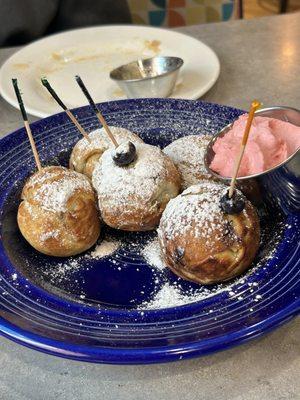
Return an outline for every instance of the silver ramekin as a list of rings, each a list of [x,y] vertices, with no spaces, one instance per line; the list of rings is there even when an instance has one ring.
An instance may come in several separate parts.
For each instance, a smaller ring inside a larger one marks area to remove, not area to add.
[[[270,169],[258,174],[247,176],[237,178],[237,185],[255,205],[265,204],[274,208],[279,208],[286,213],[300,212],[300,149],[298,149],[282,163]],[[300,127],[300,110],[288,107],[280,106],[275,106],[269,108],[261,109],[254,114],[257,115],[274,118],[289,122]],[[212,148],[218,137],[222,137],[232,127],[232,123],[224,128],[217,134],[212,139],[207,147],[204,159],[205,166],[209,173],[226,183],[230,183],[230,178],[221,176],[209,167],[215,153]]]
[[[177,57],[158,56],[151,58],[135,61],[117,68],[110,72],[110,78],[116,82],[129,98],[143,98],[168,97],[173,91],[178,75],[179,70],[184,63],[182,59]]]

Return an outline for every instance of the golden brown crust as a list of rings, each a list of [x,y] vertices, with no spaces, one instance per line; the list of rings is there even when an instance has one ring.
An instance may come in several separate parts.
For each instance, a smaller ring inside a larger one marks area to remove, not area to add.
[[[77,149],[75,144],[75,146],[71,154],[71,157],[69,163],[69,168],[85,175],[89,178],[91,179],[93,171],[97,162],[98,162],[100,158],[103,153],[100,148],[88,151],[81,151]]]
[[[104,151],[113,147],[113,145],[107,135],[103,128],[89,133],[90,142],[84,138],[80,139],[75,145],[72,151],[69,162],[69,168],[85,175],[91,179],[93,171],[97,162],[98,162]],[[126,129],[112,126],[110,128],[114,136],[119,143],[125,140],[129,140],[135,143],[143,143],[143,140],[134,133]]]
[[[95,243],[99,236],[100,232],[100,223],[96,203],[95,195],[87,178],[80,174],[62,167],[46,167],[41,172],[37,172],[27,180],[22,192],[22,201],[19,207],[18,212],[17,219],[20,230],[25,239],[37,250],[47,255],[64,257],[78,254],[88,249]],[[65,187],[59,189],[60,185]]]
[[[254,259],[260,243],[260,233],[259,220],[255,209],[248,200],[245,208],[241,213],[233,215],[228,215],[224,214],[221,222],[219,214],[217,223],[213,218],[205,222],[202,228],[196,227],[197,217],[191,224],[189,228],[181,235],[177,235],[171,238],[166,229],[166,222],[162,220],[159,229],[159,238],[165,262],[173,272],[183,278],[197,283],[206,284],[211,284],[228,280],[240,274],[246,270]],[[194,234],[198,228],[200,233],[206,231],[203,235]],[[197,213],[197,210],[192,211]]]

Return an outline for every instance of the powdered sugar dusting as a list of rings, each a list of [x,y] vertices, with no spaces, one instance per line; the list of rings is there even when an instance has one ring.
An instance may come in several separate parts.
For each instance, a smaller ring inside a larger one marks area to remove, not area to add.
[[[100,259],[102,258],[110,255],[117,251],[120,246],[121,243],[119,241],[107,240],[103,240],[100,244],[96,246],[96,248],[92,251],[88,257],[93,258]]]
[[[222,284],[216,285],[212,288],[201,286],[196,290],[191,287],[187,289],[182,287],[178,282],[165,282],[154,295],[151,300],[143,302],[138,308],[140,309],[147,310],[175,307],[199,301],[227,291],[228,287]]]
[[[36,185],[36,189],[33,195],[33,199],[40,204],[42,208],[49,211],[60,212],[66,211],[66,205],[69,198],[73,195],[76,190],[81,189],[91,191],[92,189],[88,180],[86,177],[76,172],[62,168],[60,169],[50,169],[45,173],[35,175],[30,181],[30,185]]]
[[[155,192],[157,192],[159,185],[163,183],[167,175],[166,162],[166,158],[159,148],[145,144],[136,144],[137,156],[136,161],[126,167],[120,167],[116,165],[112,158],[113,150],[108,150],[102,155],[101,160],[96,166],[93,175],[93,185],[100,196],[100,201],[104,199],[109,199],[109,204],[112,210],[117,211],[119,206],[123,205],[136,207],[137,201],[149,202]]]
[[[161,252],[159,241],[157,237],[155,237],[152,241],[148,242],[142,250],[141,253],[150,266],[152,266],[158,269],[158,270],[162,270],[167,267],[166,266],[165,262],[164,264],[163,258]]]
[[[190,297],[181,293],[179,289],[175,286],[174,286],[169,283],[165,283],[165,284],[158,292],[155,296],[152,301],[147,304],[144,304],[144,308],[149,310],[154,309],[163,308],[167,308],[175,306],[178,306],[186,304],[190,302]]]
[[[161,100],[143,100],[130,103],[129,109],[118,103],[111,104],[103,109],[108,122],[113,125],[124,124],[128,129],[141,133],[146,141],[154,142],[154,135],[159,134],[159,145],[166,144],[182,136],[183,132],[192,132],[196,134],[217,132],[238,116],[239,112],[228,108],[196,102],[183,102],[173,109],[168,103]],[[250,290],[254,289],[253,298],[256,290],[261,290],[262,285],[267,285],[273,276],[281,271],[280,261],[285,250],[285,243],[295,242],[298,237],[298,233],[283,239],[282,230],[286,229],[276,219],[278,213],[274,213],[267,223],[270,227],[270,232],[266,236],[262,235],[262,245],[257,259],[247,274],[243,274],[242,279],[226,283],[227,296],[232,291],[230,298],[246,295],[240,294],[245,288],[244,284],[250,287],[251,280],[259,286],[252,285]],[[60,284],[54,279],[45,277],[46,273],[57,276],[59,280],[61,276],[55,272],[57,260],[37,254],[36,258],[29,259],[27,270],[36,276],[33,281],[36,285],[44,287],[49,282],[49,291],[54,292],[56,287],[65,293],[59,293],[63,297],[72,294],[73,300],[78,301],[76,294],[89,289],[88,285],[79,280],[78,285],[78,290],[70,291],[69,284],[76,281],[81,272],[77,274],[78,269],[90,268],[96,263],[94,274],[101,281],[102,275],[101,271],[102,261],[96,260],[84,264],[84,260],[77,256],[75,261],[70,259],[64,260],[61,274],[65,276],[64,283]],[[57,127],[53,132],[44,126],[35,133],[40,136],[42,129],[47,136],[46,140],[40,140],[37,144],[44,160],[50,160],[54,159],[67,165],[69,151],[80,134],[70,124],[63,127]],[[157,282],[153,293],[144,305],[140,305],[141,297],[131,302],[133,308],[146,308],[168,281],[170,287],[175,287],[181,294],[189,297],[189,303],[200,300],[218,292],[214,288],[206,289],[200,295],[200,289],[195,292],[195,285],[185,281],[181,288],[174,284],[174,278],[170,279],[170,274],[168,270],[159,271],[153,267],[154,278]],[[133,237],[134,249],[126,249],[126,258],[121,259],[120,264],[124,271],[123,279],[126,273],[125,268],[140,270],[142,276],[148,267],[140,264],[140,258],[138,254],[145,243],[141,240],[142,234]],[[22,161],[15,164],[17,152],[13,151],[11,156],[5,153],[1,163],[5,165],[11,162],[15,165],[13,174],[6,180],[17,181],[23,175],[24,167]],[[99,303],[100,312],[105,307],[107,299],[103,299],[100,292],[98,298],[93,298],[93,293],[81,293],[86,296],[85,301],[90,297]],[[97,125],[96,119],[88,116],[86,120],[82,119],[83,125],[87,130],[94,129]],[[120,307],[117,296],[112,296],[112,307]],[[116,269],[115,265],[105,259],[106,268]],[[254,310],[264,298],[249,307],[249,313]],[[28,150],[26,154],[29,168],[34,168],[34,162],[28,158]],[[164,308],[166,303],[156,304],[156,308]],[[174,295],[174,306],[179,305]],[[59,152],[66,153],[63,157],[58,156]],[[190,287],[194,287],[194,291],[190,291]],[[292,252],[291,245],[287,244],[289,248]],[[291,217],[290,223],[295,223]],[[113,261],[118,261],[115,255]],[[120,239],[118,234],[115,239]],[[69,272],[63,272],[66,268]],[[224,290],[220,286],[219,291]]]
[[[59,236],[60,232],[57,230],[52,230],[54,231],[50,231],[42,233],[39,238],[41,242],[44,242],[49,239],[53,238],[57,238]]]
[[[274,235],[274,226],[267,221],[267,225],[262,224],[261,247],[257,259],[246,273],[239,277],[228,282],[211,286],[198,285],[175,278],[168,268],[163,265],[157,235],[145,241],[135,235],[128,241],[128,233],[125,241],[118,236],[114,236],[113,231],[106,235],[102,242],[91,251],[85,254],[70,258],[64,262],[47,265],[43,265],[43,269],[38,272],[39,276],[44,275],[51,284],[60,288],[63,284],[73,288],[72,291],[81,296],[78,301],[89,301],[90,296],[85,291],[85,283],[80,281],[78,277],[84,276],[87,270],[94,269],[96,276],[101,275],[101,264],[95,252],[101,248],[101,243],[106,247],[106,243],[119,243],[119,247],[107,256],[106,268],[111,268],[116,271],[123,270],[126,275],[126,269],[135,270],[137,274],[144,273],[144,267],[141,263],[141,256],[146,260],[152,270],[154,286],[150,296],[144,300],[133,298],[132,303],[135,309],[142,310],[149,310],[160,309],[194,303],[222,293],[231,301],[242,301],[249,296],[253,301],[253,307],[265,298],[260,294],[260,287],[268,282],[268,272],[270,268],[276,267],[276,250],[282,239],[282,231],[289,228],[284,224],[276,221],[276,231]],[[261,277],[263,270],[266,274],[265,282]]]
[[[54,282],[58,283],[58,284],[62,282],[67,279],[72,279],[72,275],[76,272],[80,270],[81,266],[81,257],[77,257],[79,258],[71,258],[66,261],[67,262],[57,263],[54,268],[49,268],[43,273]]]
[[[204,163],[204,157],[207,146],[212,137],[208,135],[190,135],[178,139],[173,142],[163,149],[164,153],[171,158],[180,172],[183,180],[183,187],[186,188],[192,185],[199,183],[199,180],[204,178],[208,179],[212,176],[206,171]]]
[[[77,142],[76,147],[79,151],[87,151],[99,149],[103,151],[107,150],[109,148],[113,148],[114,146],[111,140],[108,136],[104,128],[100,128],[102,129],[98,129],[91,131],[88,135],[90,140],[83,138]],[[120,143],[125,140],[129,140],[133,142],[144,142],[136,134],[122,127],[110,126],[111,131],[118,143]]]
[[[224,214],[221,209],[218,199],[222,197],[228,189],[225,185],[209,181],[203,181],[198,185],[194,185],[187,189],[180,195],[170,201],[167,206],[162,216],[160,226],[163,226],[167,238],[171,240],[178,236],[184,235],[187,231],[192,231],[194,237],[206,237],[209,242],[212,233],[218,230],[222,231],[228,234],[232,233],[224,227]],[[159,234],[162,232],[159,229]]]
[[[186,304],[190,304],[219,294],[224,293],[234,301],[238,300],[241,301],[246,297],[250,296],[254,303],[260,302],[264,298],[258,293],[260,290],[260,285],[266,283],[256,282],[255,279],[256,273],[262,268],[267,272],[267,263],[271,260],[276,260],[275,254],[278,246],[282,239],[282,234],[283,230],[289,228],[283,223],[277,222],[277,230],[275,234],[271,226],[262,227],[261,242],[261,249],[257,260],[248,271],[241,276],[230,281],[211,286],[205,286],[199,285],[198,288],[187,287],[185,283],[183,288],[182,283],[166,281],[163,285],[158,287],[150,300],[142,303],[138,308],[145,310],[149,310],[175,307]],[[142,253],[149,262],[144,253],[150,253],[150,260],[155,260],[160,257],[160,249],[155,246],[157,239],[155,238],[143,248]],[[161,272],[168,271],[167,267],[165,270],[160,270]],[[146,250],[149,245],[151,251]],[[155,266],[154,261],[151,265]]]
[[[113,156],[129,153],[130,149],[130,142],[128,141],[124,141],[115,149],[114,150],[112,154],[113,154]]]

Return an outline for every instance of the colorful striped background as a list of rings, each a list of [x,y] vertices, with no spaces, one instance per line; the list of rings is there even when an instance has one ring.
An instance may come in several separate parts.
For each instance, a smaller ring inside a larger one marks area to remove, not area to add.
[[[175,27],[208,22],[224,21],[234,18],[235,11],[234,0],[127,0],[130,8],[133,23],[138,24],[143,24],[155,26]]]

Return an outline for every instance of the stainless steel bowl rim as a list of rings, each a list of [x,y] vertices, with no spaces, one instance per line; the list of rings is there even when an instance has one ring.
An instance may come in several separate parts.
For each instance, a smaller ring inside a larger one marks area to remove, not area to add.
[[[212,170],[209,166],[207,162],[207,155],[208,151],[212,146],[217,139],[223,132],[231,127],[235,121],[231,122],[215,135],[213,137],[208,144],[206,150],[204,157],[204,164],[207,171],[214,176],[225,181],[231,181],[231,177],[225,177]],[[240,181],[256,178],[264,175],[274,171],[290,161],[300,152],[300,148],[299,148],[285,160],[279,164],[267,170],[257,174],[247,175],[248,176],[237,177],[237,180]],[[260,113],[275,110],[282,110],[280,109],[292,110],[300,113],[300,110],[298,109],[286,106],[273,106],[256,111],[255,114],[259,115]]]
[[[148,61],[157,58],[166,58],[164,59],[170,58],[177,59],[178,61],[178,65],[174,68],[171,70],[162,73],[153,77],[146,77],[131,79],[120,79],[112,77],[112,75],[115,71],[119,69],[127,66],[134,63],[137,63],[138,60],[133,61],[129,63],[121,65],[110,72],[110,78],[115,81],[122,82],[126,82],[126,83],[143,81],[155,79],[166,76],[173,73],[179,69],[181,68],[184,63],[183,59],[179,57],[167,56],[154,56],[156,57],[151,57],[146,59],[142,59],[142,61]]]

